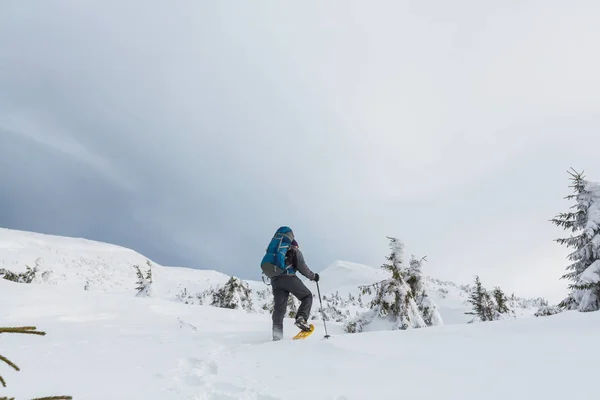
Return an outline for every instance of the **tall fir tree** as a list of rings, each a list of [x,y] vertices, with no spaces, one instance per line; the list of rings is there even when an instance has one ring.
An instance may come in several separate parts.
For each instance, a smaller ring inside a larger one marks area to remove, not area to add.
[[[568,172],[571,176],[573,193],[564,198],[568,200],[574,200],[575,204],[570,207],[571,211],[559,214],[550,221],[556,225],[572,233],[569,237],[556,239],[557,243],[575,249],[568,255],[568,259],[573,262],[566,267],[566,273],[560,278],[572,281],[568,286],[570,293],[558,306],[563,309],[583,311],[597,311],[600,307],[600,184],[585,179],[583,172],[579,173],[574,170]]]

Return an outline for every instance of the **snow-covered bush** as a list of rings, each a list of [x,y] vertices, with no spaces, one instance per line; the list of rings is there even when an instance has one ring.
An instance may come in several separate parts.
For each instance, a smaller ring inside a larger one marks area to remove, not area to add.
[[[26,271],[21,273],[15,273],[9,270],[0,267],[0,278],[1,278],[18,283],[32,283],[37,280],[39,270],[40,262],[39,258],[35,260],[35,265],[32,269],[29,265],[26,265]]]
[[[344,322],[348,320],[349,311],[345,312],[342,310],[349,305],[349,301],[345,300],[340,295],[338,290],[336,293],[329,295],[324,295],[322,298],[323,304],[323,308],[317,307],[310,318],[314,320],[322,320],[329,321]],[[313,293],[313,298],[317,298],[316,297]],[[349,293],[349,299],[351,296]]]
[[[136,270],[136,274],[138,279],[136,283],[137,297],[153,297],[152,278],[152,264],[147,259],[146,263],[149,268],[145,276],[141,271],[139,265],[133,265]]]
[[[551,306],[545,305],[547,306],[541,306],[534,314],[535,317],[549,316],[557,314],[561,312],[562,311],[560,307],[556,306]]]
[[[573,262],[566,267],[567,272],[560,278],[572,281],[569,286],[570,292],[567,298],[558,305],[563,309],[583,311],[597,311],[600,307],[600,184],[584,179],[583,173],[569,172],[572,178],[574,193],[565,198],[575,200],[575,204],[570,207],[573,211],[560,214],[550,221],[559,226],[576,234],[566,238],[556,239],[558,243],[574,249],[567,257]]]
[[[291,294],[288,296],[287,307],[287,314],[289,318],[295,318],[296,316],[297,311],[300,305],[300,303],[296,297]]]
[[[189,293],[186,287],[184,287],[181,291],[181,292],[175,295],[176,299],[186,304],[194,304],[194,295],[193,297],[191,293]]]
[[[243,309],[247,311],[252,311],[253,305],[251,295],[251,290],[246,282],[243,281],[236,277],[232,276],[223,286],[213,293],[211,305],[222,308],[237,309]]]
[[[190,293],[186,287],[183,287],[179,293],[174,296],[177,300],[186,304],[195,305],[211,305],[212,300],[214,294],[219,290],[211,288],[200,292]]]

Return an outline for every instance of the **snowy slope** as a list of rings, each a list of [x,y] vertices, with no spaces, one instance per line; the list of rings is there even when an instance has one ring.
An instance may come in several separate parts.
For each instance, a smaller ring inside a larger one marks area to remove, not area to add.
[[[155,297],[167,300],[182,300],[180,296],[185,289],[189,303],[199,304],[195,296],[221,287],[230,277],[217,271],[161,266],[132,250],[115,245],[83,239],[49,235],[5,229],[0,229],[0,267],[15,272],[24,272],[28,264],[31,268],[37,263],[40,273],[35,283],[57,285],[80,291],[87,287],[91,291],[134,294],[137,277],[133,265],[139,265],[142,271],[147,271],[146,261],[152,262]],[[365,295],[359,305],[359,286],[378,282],[389,277],[389,273],[380,268],[344,261],[337,261],[320,272],[321,278],[320,287],[328,317],[334,320],[345,321],[366,310],[370,297]],[[468,287],[449,282],[444,282],[428,277],[426,281],[427,288],[438,305],[445,324],[466,323],[472,318],[464,313],[471,310],[467,301]],[[252,292],[253,310],[258,313],[268,313],[268,306],[272,300],[270,288],[260,280],[260,271],[257,266],[256,279],[246,281]],[[539,306],[534,300],[520,299],[521,304],[514,305],[518,316],[531,316]],[[315,297],[313,319],[321,319],[317,306],[319,300]],[[317,291],[314,282],[306,283],[316,296]],[[210,293],[202,304],[210,303]]]
[[[570,398],[595,398],[596,388],[590,384],[596,377],[599,348],[592,346],[600,329],[600,313],[567,312],[550,317],[447,326],[405,331],[343,334],[335,324],[328,326],[332,337],[325,341],[320,325],[312,336],[303,341],[270,342],[270,316],[204,306],[193,306],[161,299],[137,298],[125,293],[82,291],[66,291],[60,286],[18,284],[0,279],[0,326],[36,325],[46,336],[0,334],[0,353],[13,361],[22,369],[18,372],[0,363],[0,374],[6,379],[7,388],[0,388],[0,394],[23,399],[54,395],[71,395],[77,400],[165,400],[233,399],[288,400],[420,399],[559,400]],[[290,320],[286,320],[285,333],[288,339],[295,331]]]
[[[134,292],[137,273],[133,265],[139,265],[142,271],[147,271],[146,261],[152,262],[156,293],[160,297],[173,297],[183,285],[192,290],[206,290],[212,285],[224,283],[229,277],[216,271],[203,271],[179,267],[163,267],[144,256],[130,249],[115,245],[83,239],[58,236],[0,228],[0,267],[15,272],[24,272],[27,266],[34,267],[37,262],[41,277],[35,283],[55,284],[81,290],[87,285],[90,291],[97,290],[115,292]]]

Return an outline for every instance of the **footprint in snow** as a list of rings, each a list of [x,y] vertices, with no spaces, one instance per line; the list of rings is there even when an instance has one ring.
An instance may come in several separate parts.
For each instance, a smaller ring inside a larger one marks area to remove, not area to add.
[[[191,358],[180,361],[180,366],[186,373],[182,380],[186,385],[196,387],[203,391],[195,398],[209,400],[239,400],[243,399],[262,400],[279,400],[278,398],[258,393],[227,382],[222,382],[215,380],[218,373],[218,367],[216,362],[211,360],[203,360],[194,358]]]

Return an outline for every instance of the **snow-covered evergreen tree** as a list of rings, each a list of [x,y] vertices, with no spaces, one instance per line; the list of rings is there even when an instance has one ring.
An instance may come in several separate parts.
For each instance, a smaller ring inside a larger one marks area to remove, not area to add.
[[[495,287],[492,293],[496,305],[495,309],[498,314],[509,314],[511,311],[507,305],[508,299],[505,294],[499,286]]]
[[[246,282],[243,281],[236,277],[232,276],[225,284],[225,285],[213,293],[211,306],[234,309],[243,309],[247,311],[251,311],[253,306],[251,295],[251,290]]]
[[[425,258],[417,259],[412,255],[408,267],[402,273],[408,285],[410,286],[414,299],[425,322],[428,326],[443,325],[443,321],[438,307],[434,300],[429,295],[424,285],[422,273],[422,264]]]
[[[136,283],[137,284],[136,289],[137,290],[136,297],[153,297],[152,278],[152,264],[147,259],[146,263],[149,268],[145,276],[138,265],[134,265],[138,279]]]
[[[361,286],[362,294],[371,294],[374,289],[375,295],[370,304],[370,311],[349,322],[346,326],[346,332],[361,332],[365,326],[377,319],[388,322],[392,330],[398,329],[421,328],[427,326],[415,301],[411,288],[402,276],[403,267],[403,255],[404,247],[402,242],[395,238],[387,237],[390,241],[390,253],[386,258],[389,262],[381,266],[392,273],[391,278],[368,286]]]
[[[466,312],[466,314],[475,316],[471,323],[477,320],[482,321],[491,321],[496,319],[495,317],[496,307],[488,291],[483,286],[478,275],[475,280],[475,286],[470,295],[468,302],[472,304],[473,308],[472,312]]]
[[[558,226],[575,234],[567,238],[555,239],[559,243],[575,250],[567,256],[572,263],[566,267],[567,272],[560,278],[572,281],[569,285],[570,293],[559,305],[562,309],[583,311],[597,311],[600,307],[600,185],[584,178],[583,173],[578,173],[574,170],[570,173],[573,183],[571,187],[575,190],[573,194],[566,196],[566,199],[575,200],[575,204],[571,206],[572,211],[560,214],[550,221]]]
[[[471,288],[468,302],[473,305],[473,311],[465,313],[476,317],[470,323],[477,321],[493,321],[508,318],[514,318],[515,314],[514,309],[508,306],[516,301],[514,294],[509,299],[500,287],[496,286],[493,291],[489,292],[481,283],[479,276],[475,276],[475,286]]]

